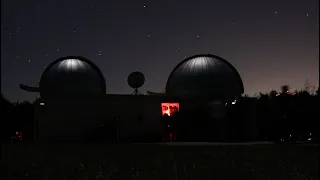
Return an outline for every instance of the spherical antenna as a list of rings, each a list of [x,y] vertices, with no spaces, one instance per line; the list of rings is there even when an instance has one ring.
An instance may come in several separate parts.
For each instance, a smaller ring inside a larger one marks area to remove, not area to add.
[[[127,80],[128,84],[131,88],[135,89],[134,94],[138,94],[139,93],[137,89],[141,87],[144,83],[145,82],[145,78],[143,74],[143,73],[136,71],[137,72],[133,72],[128,76]]]

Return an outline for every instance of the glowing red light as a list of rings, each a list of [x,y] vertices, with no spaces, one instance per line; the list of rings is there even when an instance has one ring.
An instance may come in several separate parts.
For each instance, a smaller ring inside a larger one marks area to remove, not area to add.
[[[168,114],[166,115],[171,116],[176,112],[179,112],[179,103],[163,103],[161,104],[162,108],[162,115]]]

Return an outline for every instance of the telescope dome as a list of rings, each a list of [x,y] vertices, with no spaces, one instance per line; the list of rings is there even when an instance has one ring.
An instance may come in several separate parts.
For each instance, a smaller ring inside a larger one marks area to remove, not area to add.
[[[40,92],[41,97],[54,95],[59,94],[78,94],[99,93],[106,94],[106,85],[105,80],[102,73],[98,67],[93,63],[89,60],[83,57],[73,56],[69,56],[67,57],[63,57],[53,62],[46,68],[41,77],[39,86]]]
[[[207,99],[228,100],[240,95],[244,92],[243,83],[241,78],[236,69],[227,61],[220,57],[213,55],[197,55],[188,58],[181,62],[174,68],[169,77],[166,86],[166,93],[170,96],[181,98],[203,98]]]

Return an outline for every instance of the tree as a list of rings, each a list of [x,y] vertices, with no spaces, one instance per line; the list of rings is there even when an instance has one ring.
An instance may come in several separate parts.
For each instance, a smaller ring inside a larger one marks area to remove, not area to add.
[[[288,91],[289,91],[289,85],[282,85],[281,88],[281,93],[284,94]]]
[[[306,82],[305,82],[303,91],[310,93],[310,91],[312,87],[309,82],[309,80],[310,79],[306,78]]]
[[[277,91],[273,90],[271,91],[270,91],[269,95],[271,95],[269,96],[273,98],[276,97],[277,93],[278,95]]]
[[[311,96],[309,95],[311,94],[307,91],[302,91],[300,92],[296,95],[303,97]]]
[[[268,93],[264,94],[260,92],[259,95],[259,99],[268,99],[268,94],[266,94]]]
[[[32,125],[33,121],[33,106],[30,102],[24,101],[23,102],[16,105],[15,110],[14,116],[15,118],[15,127],[20,130],[22,130],[25,126],[29,126]]]
[[[11,134],[13,124],[12,123],[13,115],[13,111],[14,107],[12,103],[10,103],[1,93],[1,107],[0,132],[1,135],[0,140],[2,143],[7,142],[10,138],[10,132]]]

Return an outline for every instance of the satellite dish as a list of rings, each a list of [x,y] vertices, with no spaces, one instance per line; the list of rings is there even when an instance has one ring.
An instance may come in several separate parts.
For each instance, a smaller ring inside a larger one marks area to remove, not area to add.
[[[140,92],[138,92],[138,88],[139,88],[143,85],[145,81],[145,77],[144,77],[143,73],[136,71],[137,72],[133,72],[128,76],[127,80],[128,84],[131,88],[135,89],[134,91],[134,95],[135,93],[136,95]]]

